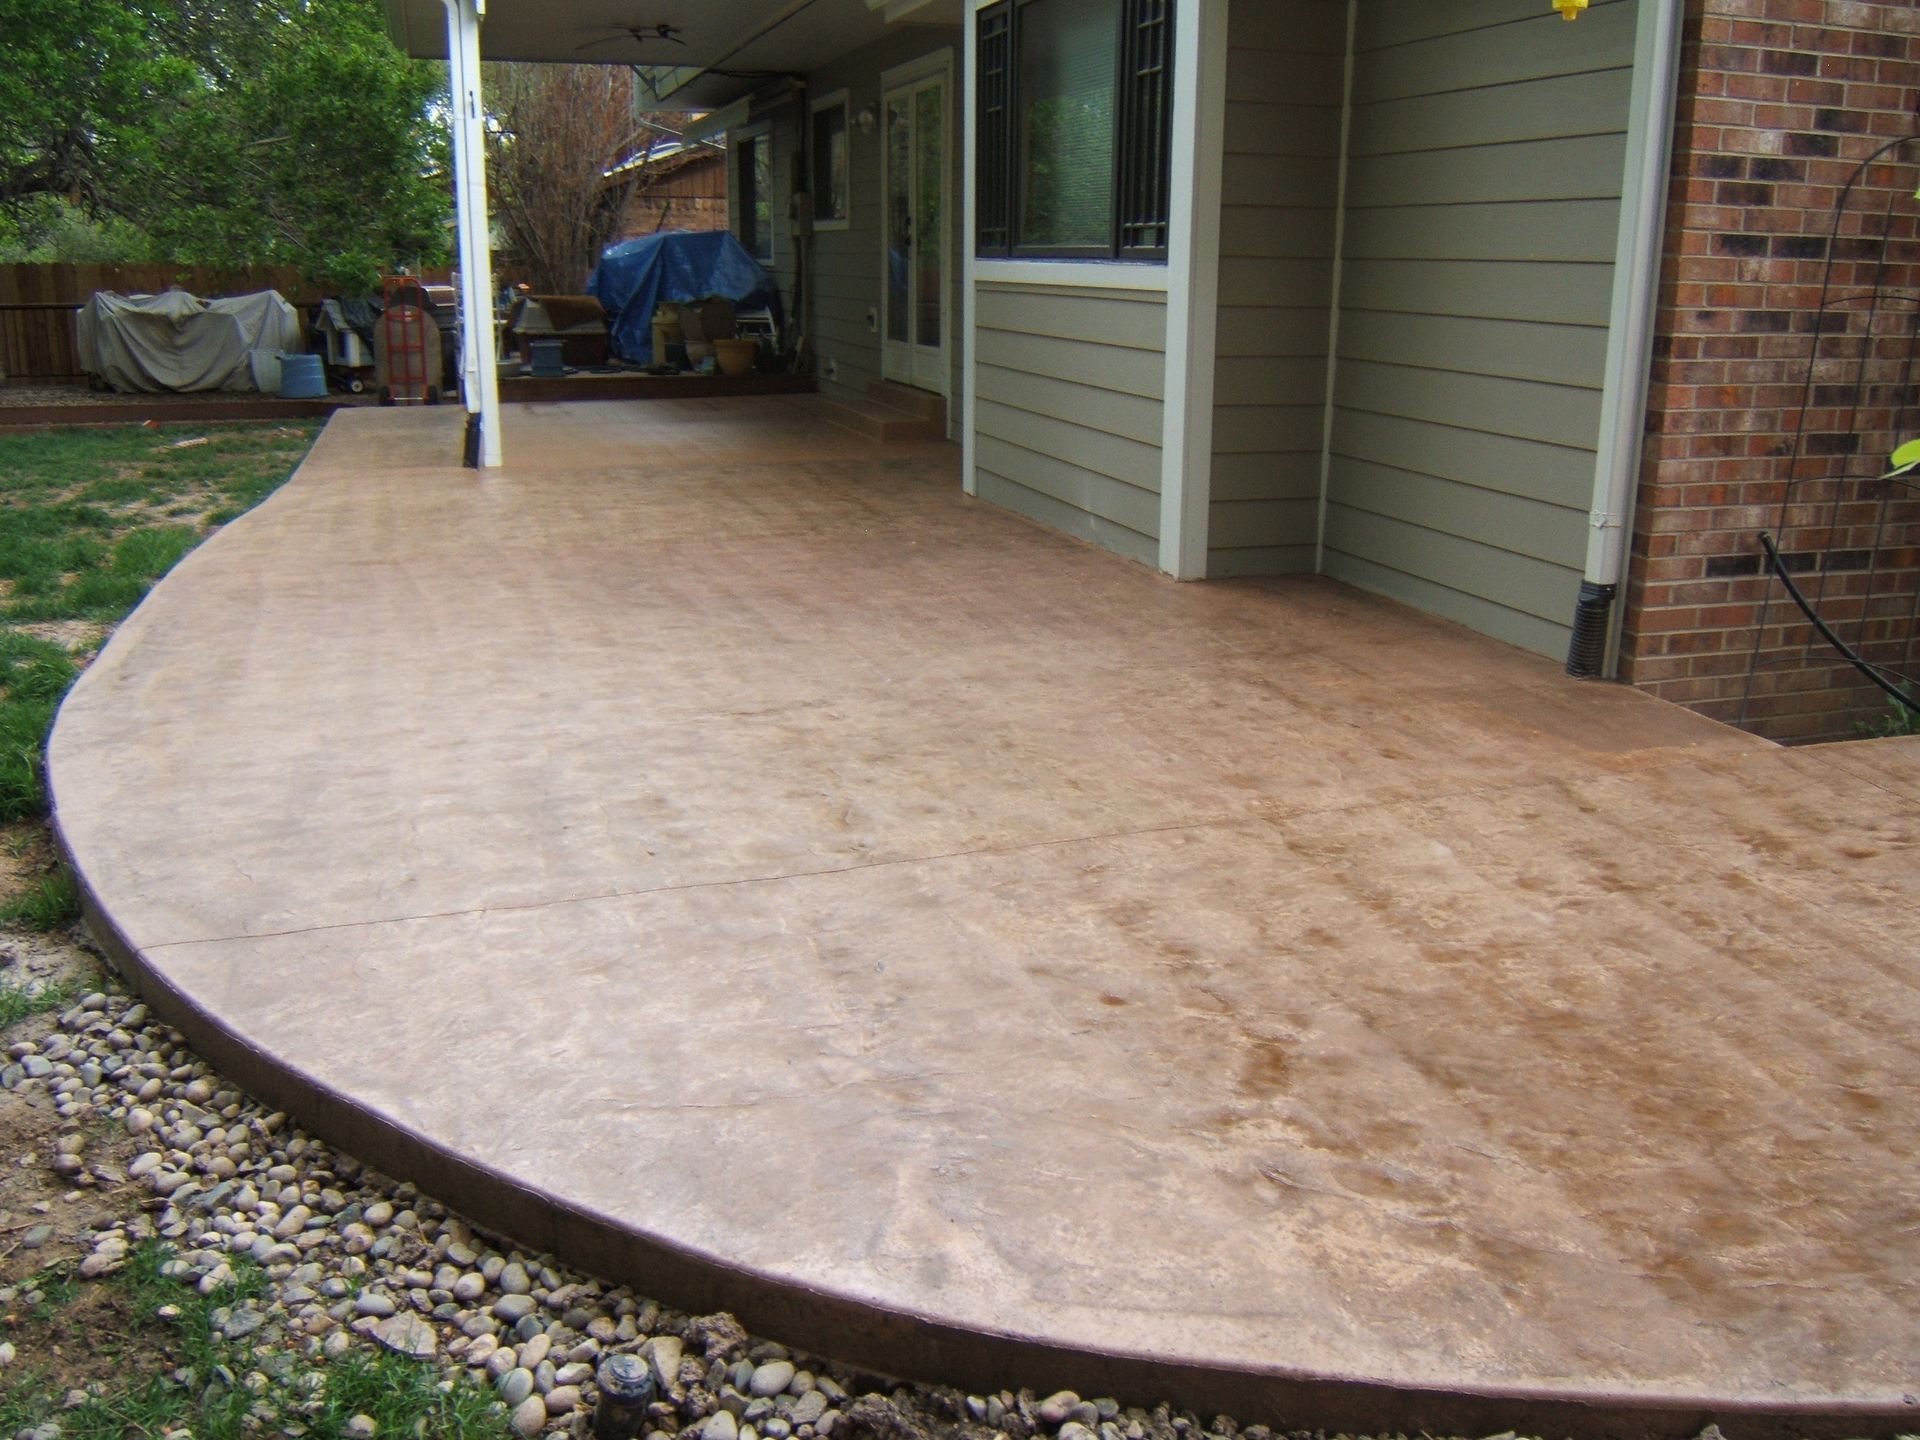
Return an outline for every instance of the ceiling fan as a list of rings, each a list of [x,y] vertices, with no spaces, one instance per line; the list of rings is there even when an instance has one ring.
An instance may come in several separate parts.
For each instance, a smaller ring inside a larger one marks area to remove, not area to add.
[[[577,53],[601,46],[619,43],[624,36],[639,45],[662,41],[683,46],[687,43],[681,38],[682,28],[665,22],[652,25],[620,26],[610,27],[611,33],[602,38],[587,42],[575,48]]]

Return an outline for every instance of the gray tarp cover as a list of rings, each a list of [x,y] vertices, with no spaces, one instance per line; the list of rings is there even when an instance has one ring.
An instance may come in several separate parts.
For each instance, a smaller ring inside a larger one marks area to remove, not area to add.
[[[302,348],[301,324],[293,307],[276,291],[203,301],[179,289],[153,296],[129,296],[108,292],[95,293],[77,318],[79,356],[84,369],[120,391],[161,392],[255,389],[247,352],[252,350],[297,351]]]

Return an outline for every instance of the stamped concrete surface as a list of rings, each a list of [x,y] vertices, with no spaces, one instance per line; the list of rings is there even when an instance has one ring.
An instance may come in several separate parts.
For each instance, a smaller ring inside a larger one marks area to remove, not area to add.
[[[1308,1425],[1539,1416],[1566,1429],[1682,1430],[1711,1417],[1886,1430],[1920,1387],[1920,1181],[1914,1051],[1920,748],[1907,740],[1785,751],[1348,588],[1312,580],[1181,585],[961,496],[950,447],[882,450],[821,423],[805,399],[512,408],[504,472],[454,469],[459,416],[430,410],[342,413],[287,488],[187,560],[123,628],[65,706],[50,749],[59,828],[95,905],[146,986],[218,1059],[340,1140],[530,1241],[689,1305],[730,1305],[775,1335],[929,1379],[1083,1381]]]

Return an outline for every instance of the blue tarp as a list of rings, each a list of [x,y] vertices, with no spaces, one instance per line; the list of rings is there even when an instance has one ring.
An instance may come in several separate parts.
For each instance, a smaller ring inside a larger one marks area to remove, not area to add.
[[[685,303],[722,295],[742,309],[768,308],[779,323],[782,315],[778,291],[771,277],[730,233],[723,231],[693,232],[668,231],[615,245],[604,250],[600,263],[588,281],[588,290],[599,300],[609,317],[612,350],[628,362],[644,364],[653,362],[651,324],[656,307],[663,302]]]

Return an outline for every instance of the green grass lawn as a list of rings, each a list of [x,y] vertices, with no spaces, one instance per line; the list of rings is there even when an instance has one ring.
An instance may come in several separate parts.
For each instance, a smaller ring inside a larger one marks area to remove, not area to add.
[[[76,910],[71,884],[54,870],[43,826],[46,806],[42,769],[45,740],[60,700],[115,626],[174,564],[220,526],[258,503],[287,479],[314,441],[318,422],[219,425],[77,427],[0,434],[0,857],[12,862],[0,868],[0,925],[47,929],[66,923]]]

